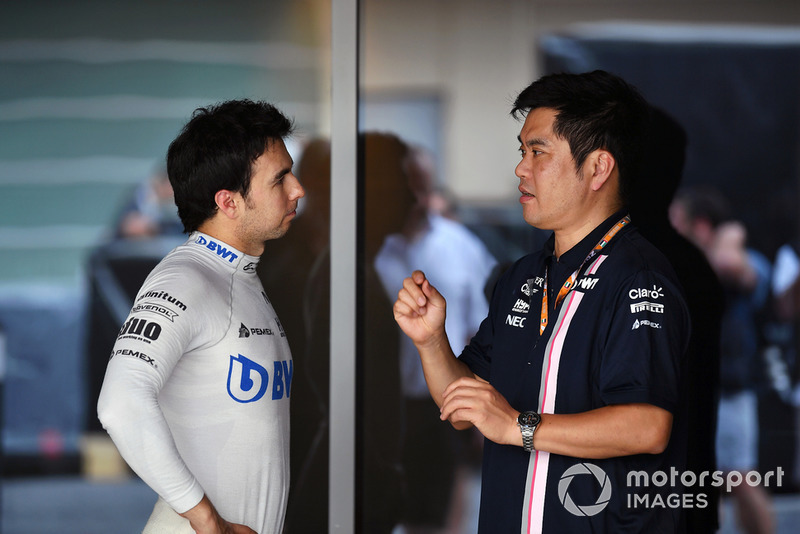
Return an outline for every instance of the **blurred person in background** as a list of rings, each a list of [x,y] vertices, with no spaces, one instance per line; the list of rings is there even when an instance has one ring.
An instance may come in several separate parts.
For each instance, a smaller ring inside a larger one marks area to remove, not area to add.
[[[519,136],[521,160],[516,169],[524,218],[529,225],[553,232],[543,250],[521,258],[498,280],[486,320],[458,358],[452,350],[445,329],[445,298],[419,270],[407,278],[395,304],[395,319],[419,350],[430,394],[441,409],[440,418],[461,429],[475,426],[484,436],[479,533],[512,532],[684,532],[684,519],[680,508],[628,507],[625,497],[611,494],[625,487],[630,471],[649,473],[684,469],[686,437],[672,419],[681,416],[681,377],[689,336],[689,317],[678,281],[666,258],[641,236],[627,214],[629,184],[639,176],[638,159],[648,105],[633,87],[607,72],[542,76],[518,95],[511,114],[525,118]]]
[[[716,426],[719,397],[720,333],[724,299],[722,286],[704,254],[699,248],[673,228],[669,219],[669,207],[682,179],[688,140],[686,131],[674,118],[659,108],[652,107],[643,150],[643,161],[659,163],[648,167],[641,177],[632,183],[630,209],[631,217],[643,235],[665,255],[673,267],[684,290],[692,325],[682,397],[685,403],[681,411],[687,417],[675,419],[674,425],[685,425],[687,433],[687,471],[697,474],[716,472]],[[719,491],[715,488],[694,485],[682,488],[684,494],[691,495],[698,501],[705,500],[706,506],[693,506],[686,509],[686,532],[690,534],[704,534],[716,531],[719,525],[718,513]]]
[[[255,271],[267,240],[280,238],[288,230],[304,191],[292,171],[293,162],[283,142],[292,132],[292,122],[270,103],[235,100],[196,110],[169,148],[167,156],[168,173],[187,241],[167,255],[147,277],[113,346],[97,408],[100,421],[131,468],[160,496],[143,532],[148,533],[219,533],[282,532],[289,484],[289,407],[294,364],[284,331]]]
[[[258,269],[258,275],[274,307],[281,311],[281,319],[295,363],[296,372],[293,378],[291,411],[291,482],[284,534],[299,534],[328,531],[328,488],[330,335],[330,142],[322,137],[306,142],[294,171],[305,190],[298,216],[283,239],[268,241]]]
[[[360,446],[362,471],[358,473],[363,503],[360,519],[364,532],[380,534],[392,532],[402,519],[405,478],[402,460],[403,442],[401,438],[405,417],[400,372],[400,333],[392,317],[392,301],[383,289],[376,265],[376,258],[388,236],[402,232],[408,221],[409,214],[416,206],[416,198],[410,186],[405,164],[409,151],[408,145],[393,133],[368,132],[359,136],[360,152],[363,156],[363,197],[364,201],[362,283],[360,307],[363,312],[360,319],[363,355],[357,367],[362,387],[357,410],[363,429]]]
[[[710,186],[698,186],[679,190],[670,207],[670,220],[675,229],[703,251],[723,287],[725,304],[721,326],[720,353],[720,396],[716,445],[718,468],[725,472],[737,471],[743,474],[758,468],[758,449],[759,433],[757,388],[764,375],[761,357],[763,334],[760,330],[761,318],[766,311],[770,289],[771,266],[768,260],[759,252],[747,246],[747,232],[742,223],[731,219],[728,201],[719,191]],[[741,484],[731,490],[742,527],[749,533],[768,533],[774,531],[774,518],[769,497],[765,489],[759,485]]]
[[[478,237],[457,221],[442,215],[443,205],[434,185],[435,167],[433,155],[424,147],[416,146],[410,149],[404,163],[410,186],[416,197],[416,203],[406,217],[402,230],[386,237],[375,260],[376,269],[387,295],[394,298],[402,288],[403,278],[413,270],[422,270],[435,285],[448,296],[448,311],[445,328],[453,350],[460,352],[477,331],[489,308],[483,287],[497,262]],[[475,445],[471,435],[465,438],[438,422],[436,405],[431,401],[417,350],[410,338],[401,335],[399,368],[405,407],[405,417],[403,439],[403,464],[406,486],[403,524],[407,533],[441,532],[451,522],[450,528],[457,529],[464,516],[468,496],[464,494],[466,479],[469,475],[468,452]]]
[[[116,238],[129,239],[138,239],[149,238],[164,235],[179,235],[183,229],[181,223],[174,200],[174,194],[165,169],[159,168],[146,180],[135,187],[130,198],[123,207],[116,223]]]

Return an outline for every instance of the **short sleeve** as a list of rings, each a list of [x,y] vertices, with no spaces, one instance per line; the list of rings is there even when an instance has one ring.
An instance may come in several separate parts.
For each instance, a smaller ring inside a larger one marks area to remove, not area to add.
[[[490,381],[491,358],[490,353],[492,345],[493,331],[493,325],[491,319],[491,310],[489,316],[484,319],[476,335],[472,338],[459,357],[459,360],[465,363],[474,374],[487,381]]]
[[[471,339],[469,343],[464,349],[458,359],[465,363],[475,375],[485,380],[489,381],[491,377],[491,354],[495,332],[495,327],[494,318],[497,314],[499,295],[503,292],[500,289],[503,285],[508,273],[507,273],[498,281],[497,288],[499,290],[494,291],[489,307],[488,315],[481,322],[477,332]]]
[[[600,398],[605,404],[644,403],[653,404],[674,413],[678,408],[680,373],[689,338],[689,315],[681,290],[665,276],[649,271],[640,271],[622,283],[611,311],[611,319],[598,371],[598,385]]]

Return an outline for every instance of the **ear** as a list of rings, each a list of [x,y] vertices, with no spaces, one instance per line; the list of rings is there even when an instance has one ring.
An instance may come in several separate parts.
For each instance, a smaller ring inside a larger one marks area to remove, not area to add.
[[[590,160],[592,173],[591,178],[592,191],[599,191],[612,177],[617,174],[616,160],[612,154],[606,150],[598,149],[590,154]]]
[[[240,194],[227,190],[218,190],[214,197],[215,201],[220,213],[224,214],[228,218],[233,219],[238,216],[239,207],[242,200]]]

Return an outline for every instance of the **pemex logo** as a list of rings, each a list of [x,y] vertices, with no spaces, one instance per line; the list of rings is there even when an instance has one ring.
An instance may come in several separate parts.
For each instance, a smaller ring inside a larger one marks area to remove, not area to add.
[[[558,490],[559,499],[567,511],[577,516],[593,516],[601,512],[608,504],[610,500],[612,492],[612,488],[610,480],[605,472],[601,468],[594,464],[588,463],[580,463],[572,466],[566,470],[559,481]],[[581,475],[593,475],[602,488],[599,496],[594,504],[582,505],[578,505],[573,501],[568,492],[569,486],[574,477]]]

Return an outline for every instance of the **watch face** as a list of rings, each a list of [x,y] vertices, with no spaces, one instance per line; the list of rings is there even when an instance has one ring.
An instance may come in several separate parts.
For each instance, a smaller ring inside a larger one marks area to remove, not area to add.
[[[534,426],[538,425],[541,419],[540,414],[531,411],[521,412],[518,418],[518,424],[525,426]]]

